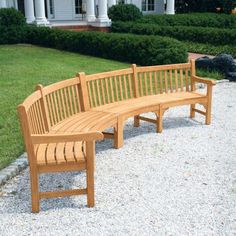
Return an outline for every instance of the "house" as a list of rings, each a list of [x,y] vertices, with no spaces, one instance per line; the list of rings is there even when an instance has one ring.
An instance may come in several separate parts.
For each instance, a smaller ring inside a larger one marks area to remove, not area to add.
[[[175,0],[0,0],[0,8],[13,7],[22,11],[25,15],[27,23],[35,23],[39,25],[64,26],[72,26],[78,25],[83,26],[89,25],[97,27],[105,27],[109,26],[111,22],[107,14],[107,9],[113,5],[120,3],[129,3],[134,4],[145,14],[153,13],[162,14],[174,14],[175,10]]]

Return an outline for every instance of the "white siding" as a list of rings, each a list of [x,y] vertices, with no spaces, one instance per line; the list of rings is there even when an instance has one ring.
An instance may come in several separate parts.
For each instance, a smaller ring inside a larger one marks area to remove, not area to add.
[[[164,0],[156,0],[156,11],[155,9],[156,13],[160,14],[164,14]]]
[[[74,1],[72,0],[54,0],[55,18],[53,19],[58,20],[73,20],[74,18]]]

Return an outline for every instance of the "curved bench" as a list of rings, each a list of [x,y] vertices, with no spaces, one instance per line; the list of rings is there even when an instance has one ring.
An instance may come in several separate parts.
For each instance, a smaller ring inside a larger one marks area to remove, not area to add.
[[[195,75],[195,64],[193,60],[189,63],[159,66],[139,67],[132,64],[132,68],[90,75],[80,73],[74,78],[56,83],[45,87],[38,85],[35,92],[26,99],[18,108],[24,138],[28,155],[30,166],[32,197],[32,212],[39,212],[39,199],[80,194],[87,194],[87,200],[88,206],[94,206],[94,141],[105,138],[114,138],[114,146],[119,149],[123,144],[123,129],[125,120],[130,117],[134,117],[134,126],[139,126],[140,120],[155,123],[157,127],[157,132],[162,132],[162,122],[164,112],[171,107],[183,105],[190,105],[190,115],[193,119],[196,111],[206,117],[205,123],[210,125],[211,119],[212,87],[215,83],[210,80],[200,78]],[[87,188],[76,190],[67,190],[56,192],[38,192],[38,174],[43,173],[75,170],[86,170],[87,176]],[[196,93],[195,83],[205,83],[207,87],[207,94]],[[154,112],[158,119],[151,119],[140,115],[147,112]],[[205,111],[200,110],[195,107],[196,104],[201,104],[205,107]],[[103,131],[111,127],[115,130],[112,134]]]

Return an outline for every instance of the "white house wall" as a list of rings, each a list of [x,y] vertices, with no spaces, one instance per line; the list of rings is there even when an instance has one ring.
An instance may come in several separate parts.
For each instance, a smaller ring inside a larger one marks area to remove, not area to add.
[[[72,0],[54,0],[54,19],[57,20],[73,20],[74,16],[74,5]]]

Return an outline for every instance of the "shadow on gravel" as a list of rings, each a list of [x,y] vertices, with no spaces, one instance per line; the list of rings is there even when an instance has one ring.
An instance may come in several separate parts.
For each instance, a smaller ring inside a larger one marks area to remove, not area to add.
[[[126,140],[149,133],[156,133],[156,125],[154,124],[142,121],[140,123],[140,127],[135,127],[134,128],[133,123],[126,123],[124,129],[124,139]],[[163,132],[165,132],[165,130],[182,128],[187,127],[192,127],[200,125],[204,124],[203,123],[193,119],[191,119],[187,117],[167,117],[163,119]],[[97,142],[96,147],[96,151],[99,152],[105,151],[111,148],[113,148],[113,140],[110,139],[107,139]],[[113,132],[113,130],[109,128],[108,132]],[[160,134],[157,133],[157,135],[162,135]]]
[[[26,213],[30,214],[31,210],[29,171],[28,167],[22,174],[17,176],[14,181],[10,182],[3,188],[4,190],[0,198],[0,215],[8,213],[9,214]],[[65,172],[67,173],[46,174],[40,175],[40,191],[51,191],[57,189],[63,189],[84,188],[86,185],[86,176],[84,172]],[[49,209],[55,212],[59,209],[65,208],[82,209],[87,208],[86,203],[86,196],[76,196],[72,197],[61,198],[41,200],[41,210],[39,215],[44,214],[48,214]],[[126,124],[124,128],[124,136],[125,140],[148,133],[156,133],[156,125],[145,122],[141,122],[140,127],[134,128],[132,122]],[[184,117],[166,117],[163,122],[164,130],[174,129],[197,126],[203,123]],[[96,146],[96,152],[99,153],[107,150],[113,148],[113,140],[106,139],[97,143]],[[17,184],[14,184],[16,180]]]

